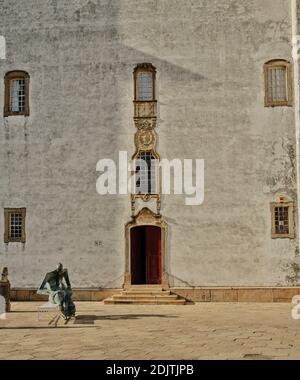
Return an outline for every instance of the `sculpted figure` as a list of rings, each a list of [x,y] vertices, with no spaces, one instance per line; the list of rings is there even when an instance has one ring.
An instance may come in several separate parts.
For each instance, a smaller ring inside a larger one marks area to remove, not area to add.
[[[56,270],[51,272],[47,273],[42,283],[37,292],[39,294],[49,294],[49,302],[51,303],[60,305],[60,309],[64,318],[69,319],[74,316],[76,311],[75,306],[72,300],[72,291],[67,269],[63,268],[63,264],[59,263]]]

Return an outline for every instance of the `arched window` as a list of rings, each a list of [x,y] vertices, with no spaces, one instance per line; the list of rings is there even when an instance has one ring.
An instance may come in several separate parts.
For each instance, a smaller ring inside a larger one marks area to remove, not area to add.
[[[157,160],[154,156],[151,151],[141,151],[136,159],[136,172],[137,176],[136,185],[136,194],[157,194],[157,182],[156,178],[157,172]]]
[[[141,63],[143,64],[138,64],[134,71],[135,93],[135,101],[140,101],[151,102],[156,100],[155,89],[155,84],[156,70],[151,63]]]
[[[292,106],[292,78],[291,65],[288,61],[284,60],[273,60],[268,62],[264,65],[265,81],[265,107],[286,106]]]
[[[29,74],[24,71],[11,71],[6,74],[4,79],[5,83],[5,98],[4,113],[4,117],[20,115],[29,116]]]

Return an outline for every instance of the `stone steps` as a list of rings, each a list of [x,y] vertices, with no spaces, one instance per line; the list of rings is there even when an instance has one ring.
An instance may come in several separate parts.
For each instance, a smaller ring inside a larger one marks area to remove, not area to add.
[[[147,305],[185,305],[186,303],[187,302],[183,299],[170,300],[154,299],[144,299],[136,300],[138,299],[133,300],[129,300],[125,299],[115,300],[114,297],[104,300],[104,304],[116,304],[114,305],[121,304],[131,304],[138,305],[136,304]]]
[[[163,291],[163,289],[161,285],[147,285],[149,286],[143,285],[132,285],[129,291]]]
[[[136,290],[130,291],[126,290],[128,291],[124,291],[120,294],[127,295],[138,296],[146,294],[148,295],[157,296],[167,296],[171,295],[171,292],[169,291],[155,291],[149,290],[151,291],[140,290]]]
[[[151,285],[147,286],[143,285],[133,285],[129,290],[125,290],[120,293],[115,295],[110,298],[104,300],[104,304],[135,304],[154,305],[152,304],[161,305],[182,305],[186,304],[186,299],[182,298],[175,294],[173,294],[169,291],[163,290],[161,286],[157,285]]]
[[[147,300],[151,299],[160,300],[164,300],[169,299],[167,300],[174,299],[174,300],[178,299],[178,296],[176,295],[162,295],[142,294],[136,295],[126,294],[122,294],[120,295],[116,295],[112,297],[116,300]]]

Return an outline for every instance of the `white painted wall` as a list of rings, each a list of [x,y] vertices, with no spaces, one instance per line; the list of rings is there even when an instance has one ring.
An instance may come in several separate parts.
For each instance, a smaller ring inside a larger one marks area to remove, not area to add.
[[[225,286],[257,286],[299,284],[299,252],[297,240],[271,240],[270,204],[281,194],[297,200],[296,173],[295,108],[264,108],[263,63],[274,58],[291,59],[292,24],[291,3],[285,0],[160,0],[156,1],[140,0],[110,0],[42,2],[5,0],[1,17],[1,30],[9,44],[6,61],[0,61],[0,77],[10,70],[21,69],[28,71],[31,77],[30,98],[31,115],[27,122],[22,118],[0,119],[0,207],[27,207],[27,245],[0,243],[0,266],[8,266],[12,286],[37,286],[47,271],[53,269],[59,260],[67,265],[74,287],[120,287],[123,281],[125,246],[123,225],[130,220],[130,200],[128,196],[101,197],[96,192],[96,163],[101,158],[117,158],[119,149],[134,153],[133,92],[132,71],[137,62],[151,62],[158,69],[159,127],[159,151],[162,158],[205,158],[205,203],[198,207],[185,207],[184,196],[164,196],[162,212],[170,226],[168,254],[168,268],[172,285]],[[3,82],[0,81],[0,105],[3,105]],[[0,211],[0,231],[3,231],[3,213]],[[22,12],[22,23],[16,22]]]

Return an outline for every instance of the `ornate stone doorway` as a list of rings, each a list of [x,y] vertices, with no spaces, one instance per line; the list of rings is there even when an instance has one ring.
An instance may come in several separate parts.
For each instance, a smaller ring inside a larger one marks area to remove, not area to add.
[[[157,215],[147,208],[143,208],[126,226],[126,251],[125,288],[130,288],[131,285],[160,285],[165,289],[169,289],[166,267],[166,250],[167,228],[167,224],[162,220],[161,215]]]

